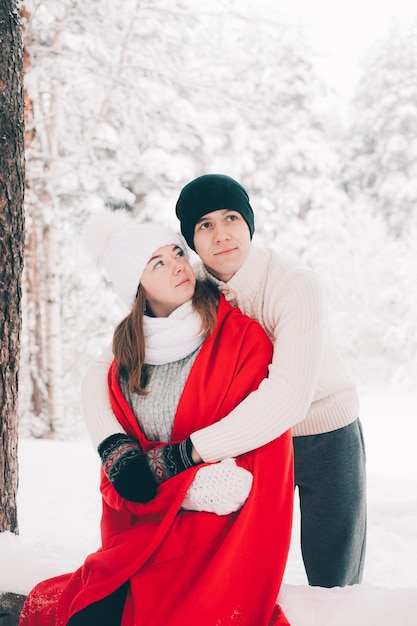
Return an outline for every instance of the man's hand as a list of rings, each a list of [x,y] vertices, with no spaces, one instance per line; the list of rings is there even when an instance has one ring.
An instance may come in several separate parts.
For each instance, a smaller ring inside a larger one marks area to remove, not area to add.
[[[253,479],[251,472],[237,465],[234,459],[226,459],[219,463],[207,465],[198,470],[192,483],[185,496],[182,506],[184,510],[204,511],[221,515],[227,515],[240,509],[245,502],[251,490]]]

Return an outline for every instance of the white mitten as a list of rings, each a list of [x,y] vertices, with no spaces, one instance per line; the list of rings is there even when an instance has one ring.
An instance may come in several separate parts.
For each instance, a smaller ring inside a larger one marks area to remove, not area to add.
[[[202,511],[214,513],[218,515],[227,515],[240,509],[246,500],[252,487],[253,475],[247,470],[237,465],[234,459],[229,458],[217,463],[203,466],[196,474],[194,479],[185,496],[182,506],[184,510]]]

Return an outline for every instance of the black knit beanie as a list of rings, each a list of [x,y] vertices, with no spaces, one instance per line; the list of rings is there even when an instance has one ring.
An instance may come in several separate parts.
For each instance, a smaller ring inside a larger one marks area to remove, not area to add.
[[[248,225],[252,239],[254,231],[254,215],[250,204],[248,195],[244,188],[236,181],[228,176],[216,174],[207,174],[199,177],[187,184],[182,190],[176,205],[176,214],[181,223],[181,231],[191,249],[195,250],[193,241],[195,225],[203,215],[221,209],[233,210],[241,214]]]

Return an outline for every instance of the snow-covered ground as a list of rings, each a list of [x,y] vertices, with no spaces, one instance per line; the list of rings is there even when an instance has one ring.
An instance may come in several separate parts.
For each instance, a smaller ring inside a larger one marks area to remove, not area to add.
[[[380,392],[361,396],[361,415],[367,444],[368,474],[369,527],[367,557],[363,585],[341,589],[312,588],[307,586],[299,549],[299,520],[297,507],[295,511],[293,542],[280,598],[280,602],[293,626],[415,626],[417,622],[417,394]],[[87,437],[79,441],[63,442],[40,440],[20,440],[20,485],[18,499],[20,535],[0,534],[0,590],[25,594],[40,580],[75,569],[82,563],[86,555],[99,547],[100,500],[98,490],[98,459]]]

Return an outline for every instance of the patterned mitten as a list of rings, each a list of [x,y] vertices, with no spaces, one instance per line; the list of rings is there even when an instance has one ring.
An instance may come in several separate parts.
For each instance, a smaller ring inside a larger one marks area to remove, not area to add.
[[[240,509],[246,501],[252,487],[253,475],[247,470],[237,465],[234,459],[226,459],[221,462],[204,466],[197,473],[185,496],[182,506],[183,510],[204,511],[221,515],[227,515]]]
[[[157,488],[157,484],[150,470],[138,441],[127,436],[126,434],[119,433],[110,436],[100,443],[98,450],[101,460],[103,468],[108,478],[119,495],[128,500],[135,502],[147,503],[156,496]]]
[[[183,471],[196,465],[192,458],[192,443],[190,438],[189,438],[177,444],[169,444],[152,449],[145,455],[148,466],[156,482],[159,484],[178,474]]]

